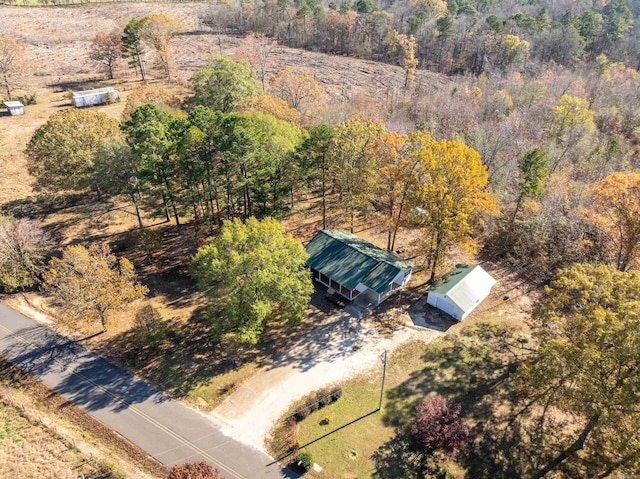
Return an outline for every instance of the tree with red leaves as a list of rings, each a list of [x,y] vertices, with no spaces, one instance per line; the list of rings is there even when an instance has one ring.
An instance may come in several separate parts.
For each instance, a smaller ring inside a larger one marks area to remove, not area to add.
[[[432,453],[436,451],[441,451],[446,454],[451,454],[468,443],[469,430],[463,423],[460,417],[461,406],[452,401],[448,401],[439,396],[431,396],[419,405],[412,422],[411,432],[424,448],[426,453]]]
[[[170,470],[167,479],[224,479],[219,473],[218,469],[214,469],[211,465],[204,461],[196,462],[190,461],[185,463],[174,465]]]

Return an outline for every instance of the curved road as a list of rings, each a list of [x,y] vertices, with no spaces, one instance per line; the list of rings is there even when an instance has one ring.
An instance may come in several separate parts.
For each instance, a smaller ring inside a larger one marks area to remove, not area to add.
[[[189,460],[205,460],[217,467],[226,479],[251,479],[293,477],[297,475],[284,471],[268,456],[223,434],[209,418],[170,399],[158,391],[72,342],[0,302],[0,354],[47,385],[138,446],[164,465],[169,466]]]

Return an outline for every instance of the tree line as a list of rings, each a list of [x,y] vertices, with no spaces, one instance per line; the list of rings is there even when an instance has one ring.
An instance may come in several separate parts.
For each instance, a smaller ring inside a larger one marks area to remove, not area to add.
[[[638,27],[634,23],[640,12],[637,3],[626,0],[615,0],[598,4],[560,4],[550,1],[505,3],[496,1],[442,0],[415,2],[404,0],[394,2],[362,0],[329,3],[327,7],[315,0],[298,0],[277,2],[219,3],[203,20],[216,31],[261,32],[285,45],[402,64],[410,71],[412,62],[421,67],[446,73],[471,72],[476,75],[497,70],[523,70],[530,59],[543,64],[551,62],[570,67],[603,53],[634,68],[638,68]],[[406,45],[398,50],[398,39]]]

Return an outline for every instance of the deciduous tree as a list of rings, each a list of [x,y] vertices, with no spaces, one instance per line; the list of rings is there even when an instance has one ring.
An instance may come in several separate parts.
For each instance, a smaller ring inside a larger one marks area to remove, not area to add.
[[[601,229],[607,236],[613,258],[613,262],[618,270],[623,271],[636,267],[638,258],[640,254],[640,172],[614,172],[592,187],[589,192],[594,202],[593,206],[584,214]]]
[[[255,79],[255,73],[247,61],[235,61],[229,58],[220,56],[214,56],[211,61],[211,65],[200,70],[193,75],[189,82],[195,94],[186,102],[190,106],[201,105],[206,106],[215,111],[230,112],[242,102],[246,97],[259,95],[262,90],[260,83]]]
[[[282,99],[287,102],[289,106],[297,110],[308,120],[317,116],[320,110],[324,105],[324,92],[315,80],[312,71],[308,69],[299,67],[287,67],[274,75],[270,80],[270,86],[274,96]]]
[[[50,240],[47,234],[43,232],[38,222],[27,219],[16,219],[0,214],[0,288],[7,292],[28,287],[34,284],[38,275],[42,270],[44,258],[50,246]]]
[[[367,147],[385,132],[384,124],[363,118],[344,121],[335,126],[329,149],[327,150],[328,169],[334,185],[338,189],[340,205],[344,210],[350,221],[350,229],[353,233],[356,215],[360,211],[371,210],[374,185],[375,158],[367,154]]]
[[[398,57],[398,63],[405,71],[405,89],[413,90],[415,82],[415,72],[418,65],[418,61],[415,56],[415,51],[417,46],[417,42],[413,36],[408,36],[403,34],[399,34],[396,30],[392,30],[387,35],[384,41],[388,54],[394,56]],[[449,17],[440,17],[444,19]]]
[[[516,374],[515,384],[524,396],[547,406],[542,408],[543,414],[553,407],[575,416],[579,427],[572,432],[563,434],[565,445],[560,444],[558,451],[534,477],[541,478],[562,465],[578,467],[574,477],[586,474],[593,477],[605,477],[615,472],[622,474],[636,472],[640,464],[640,450],[638,446],[640,422],[640,413],[637,406],[640,401],[640,309],[637,301],[640,296],[640,278],[637,274],[617,271],[613,266],[577,264],[560,272],[557,277],[545,290],[545,298],[535,307],[533,315],[539,347],[535,355],[521,365]],[[544,425],[544,414],[539,423]]]
[[[260,221],[252,217],[243,222],[237,219],[225,222],[220,234],[198,250],[192,262],[192,274],[211,299],[213,330],[215,337],[232,332],[234,340],[242,344],[256,345],[261,334],[269,321],[282,320],[295,323],[301,320],[313,289],[311,279],[304,265],[308,256],[300,242],[284,231],[281,224],[270,218]]]
[[[118,63],[122,57],[122,39],[119,33],[114,31],[110,33],[100,32],[96,34],[92,41],[90,46],[89,57],[105,69],[109,79],[114,79],[114,70]]]
[[[68,109],[52,114],[45,124],[36,129],[29,142],[26,151],[29,171],[36,179],[37,188],[52,192],[68,190],[78,190],[90,186],[90,169],[93,164],[93,156],[97,150],[113,138],[118,136],[120,132],[117,122],[103,113],[85,109]]]
[[[238,59],[248,61],[256,73],[262,85],[264,91],[265,89],[265,83],[266,73],[271,55],[277,46],[277,42],[268,38],[264,33],[249,33],[240,47],[236,51],[235,55]]]
[[[423,233],[422,242],[426,259],[426,265],[431,271],[431,281],[435,280],[438,268],[442,263],[449,249],[455,246],[474,251],[475,245],[472,235],[483,215],[496,213],[497,200],[486,189],[488,174],[477,152],[458,141],[434,141],[427,132],[417,132],[409,137],[411,156],[416,158],[418,165],[416,169],[416,187],[412,189],[412,210],[411,219],[416,226],[421,226]]]
[[[238,106],[237,111],[242,113],[247,112],[259,112],[271,115],[277,119],[287,121],[297,125],[301,124],[302,117],[301,113],[288,105],[284,100],[266,94],[258,97],[248,97]]]
[[[117,259],[110,251],[108,246],[93,244],[88,249],[80,245],[69,246],[64,250],[61,258],[53,258],[49,263],[48,268],[43,275],[43,288],[54,295],[56,302],[60,304],[59,315],[72,326],[77,327],[101,325],[102,331],[106,330],[109,313],[119,309],[125,305],[146,295],[149,289],[136,281],[133,265],[125,258]]]
[[[414,436],[421,444],[427,454],[437,451],[441,451],[447,454],[451,454],[467,444],[469,435],[469,430],[462,422],[460,415],[461,406],[451,401],[446,400],[440,396],[431,396],[424,400],[417,408],[411,424],[411,431]]]
[[[12,37],[6,36],[0,36],[0,72],[8,100],[11,100],[12,96],[11,91],[14,85],[15,79],[23,72],[26,65],[24,47]]]
[[[161,86],[147,84],[143,84],[128,94],[125,107],[122,113],[122,118],[126,119],[134,109],[144,104],[152,104],[170,112],[178,110],[181,105],[181,100],[175,93]]]
[[[165,13],[159,13],[146,15],[138,20],[137,25],[137,34],[141,41],[152,47],[156,55],[157,67],[163,72],[167,79],[171,79],[171,71],[174,62],[172,54],[169,47],[169,42],[182,28],[178,22]]]
[[[387,251],[393,251],[397,232],[403,215],[411,186],[414,184],[415,177],[414,173],[417,163],[416,159],[407,156],[405,147],[407,138],[392,132],[384,134],[368,147],[367,153],[375,158],[376,165],[375,178],[377,197],[385,214],[388,232],[387,239]]]

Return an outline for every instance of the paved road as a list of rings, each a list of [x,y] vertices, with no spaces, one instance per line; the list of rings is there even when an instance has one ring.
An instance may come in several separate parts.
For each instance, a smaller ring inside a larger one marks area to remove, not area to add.
[[[218,468],[226,479],[240,479],[298,477],[290,473],[285,472],[266,455],[224,435],[209,418],[174,401],[144,383],[87,351],[79,345],[71,342],[0,302],[0,354],[41,380],[47,385],[144,450],[151,456],[167,466],[191,460],[206,460]]]

